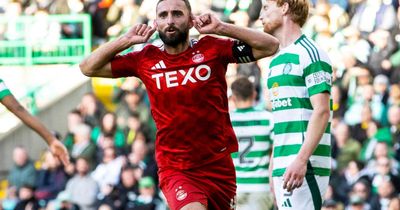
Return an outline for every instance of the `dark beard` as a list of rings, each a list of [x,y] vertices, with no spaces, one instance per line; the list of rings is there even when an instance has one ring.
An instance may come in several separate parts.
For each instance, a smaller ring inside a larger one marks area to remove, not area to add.
[[[165,32],[159,31],[159,34],[161,40],[162,40],[164,44],[173,47],[175,47],[182,43],[183,43],[187,40],[188,34],[188,30],[182,31],[181,31],[178,29],[176,29],[176,35],[174,36],[168,37]]]

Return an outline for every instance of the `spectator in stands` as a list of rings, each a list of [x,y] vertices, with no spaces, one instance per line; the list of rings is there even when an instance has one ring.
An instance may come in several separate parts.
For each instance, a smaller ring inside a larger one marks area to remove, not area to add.
[[[110,147],[114,148],[116,152],[116,156],[124,155],[128,153],[125,150],[125,148],[119,148],[115,147],[115,145],[114,136],[110,135],[105,135],[102,140],[102,141],[101,145],[97,145],[99,146],[97,150],[96,157],[97,163],[101,163],[103,160],[104,155],[104,151],[105,149]]]
[[[142,138],[137,138],[133,143],[131,147],[131,152],[128,156],[129,163],[130,165],[139,167],[140,171],[142,172],[141,176],[137,176],[138,179],[143,176],[150,176],[154,178],[152,179],[158,180],[157,171],[158,169],[154,159],[154,153],[149,153],[149,147],[146,141],[146,139]]]
[[[351,20],[351,25],[359,29],[363,36],[365,37],[370,33],[377,29],[390,30],[395,26],[396,20],[396,14],[395,10],[392,5],[388,4],[382,0],[365,0],[358,6],[354,15]]]
[[[18,201],[19,201],[17,188],[15,186],[11,186],[7,188],[6,193],[6,197],[2,199],[2,200],[0,203],[0,209],[3,210],[14,210],[16,205],[17,205]]]
[[[120,183],[113,187],[112,191],[103,198],[100,202],[102,204],[107,204],[111,206],[115,209],[127,209],[132,208],[136,206],[135,202],[137,198],[139,193],[138,186],[138,182],[134,174],[136,169],[130,166],[128,166],[123,168],[121,174],[120,179]]]
[[[367,40],[362,38],[359,30],[353,26],[349,26],[345,28],[344,28],[342,33],[345,39],[345,42],[343,47],[345,47],[352,52],[356,59],[364,64],[368,63],[368,58],[371,52],[371,47]]]
[[[127,120],[126,119],[129,115],[129,113],[135,112],[139,113],[141,122],[146,123],[144,124],[149,123],[150,113],[149,107],[145,104],[143,100],[144,94],[143,90],[139,88],[135,88],[137,89],[126,91],[121,98],[121,99],[116,111],[118,118],[124,118],[125,122]]]
[[[26,185],[35,186],[36,176],[36,171],[34,167],[33,163],[29,158],[28,154],[25,148],[20,146],[17,147],[13,149],[13,157],[14,165],[10,171],[8,178],[9,185],[17,188],[17,190],[24,185]]]
[[[387,157],[379,157],[376,161],[375,169],[371,171],[368,172],[369,178],[370,179],[372,184],[372,188],[371,188],[373,193],[377,193],[378,191],[378,187],[382,185],[382,183],[386,180],[390,181],[394,186],[396,191],[400,189],[400,177],[395,175],[391,171],[391,162],[389,158]]]
[[[108,0],[96,1],[90,0],[86,0],[84,1],[85,5],[85,12],[89,13],[91,17],[92,23],[93,43],[96,47],[97,46],[105,42],[107,37],[106,36],[106,32],[108,23],[105,19],[108,9],[113,1]]]
[[[343,173],[336,177],[334,176],[332,180],[331,180],[334,187],[334,198],[343,203],[346,204],[348,203],[348,195],[354,183],[355,183],[359,180],[362,175],[361,171],[364,165],[360,162],[355,160],[351,160],[347,165],[343,172]]]
[[[361,122],[361,108],[366,101],[366,96],[367,96],[364,92],[372,82],[372,76],[367,68],[357,66],[346,70],[342,80],[342,84],[344,88],[347,92],[348,100],[347,106],[350,106],[346,111],[345,116],[345,120],[349,125],[353,125],[357,123]],[[373,110],[374,114],[376,112]]]
[[[387,142],[380,141],[378,142],[377,142],[374,148],[374,153],[373,158],[372,158],[368,160],[368,164],[366,165],[366,169],[367,171],[376,169],[377,167],[378,162],[377,160],[384,157],[385,158],[389,158],[390,162],[390,172],[394,175],[398,176],[400,167],[399,166],[399,162],[395,159],[391,157],[392,151],[388,151],[392,149],[391,145],[390,147]]]
[[[67,183],[65,191],[66,192],[71,195],[71,201],[79,206],[81,210],[95,210],[95,204],[97,195],[99,190],[96,182],[89,174],[90,170],[90,166],[88,162],[85,158],[80,157],[76,161],[76,168],[77,174],[70,179]]]
[[[117,116],[112,112],[107,112],[102,118],[99,126],[94,127],[91,133],[91,138],[95,143],[97,145],[101,147],[101,143],[102,144],[104,140],[104,136],[109,136],[113,137],[115,147],[119,148],[123,148],[125,144],[125,136],[122,130],[118,127],[117,122]]]
[[[370,126],[367,131],[369,139],[363,143],[362,149],[360,155],[360,160],[366,162],[373,159],[374,158],[374,154],[375,148],[379,141],[380,142],[384,142],[389,145],[392,145],[391,141],[392,142],[390,134],[387,128],[379,128],[379,129],[373,126]],[[392,154],[392,152],[389,153]]]
[[[129,116],[127,120],[127,126],[125,130],[126,140],[126,145],[128,146],[132,145],[132,144],[136,138],[141,138],[140,135],[146,136],[145,137],[150,135],[150,133],[149,129],[147,125],[141,122],[140,118],[139,113],[135,112],[132,113],[130,113]]]
[[[337,169],[339,172],[343,170],[351,160],[357,160],[361,149],[361,145],[356,141],[350,137],[350,133],[349,126],[342,122],[338,125],[333,133],[334,136],[336,140],[336,144],[339,149],[340,149],[336,159],[337,161]]]
[[[369,40],[372,44],[372,50],[368,60],[368,64],[369,66],[372,70],[374,75],[383,74],[387,76],[388,77],[390,77],[391,73],[391,69],[384,66],[384,61],[390,58],[391,54],[392,55],[396,48],[396,44],[394,39],[390,36],[390,32],[386,30],[377,30],[371,33],[370,33],[368,38]]]
[[[372,195],[371,194],[371,187],[368,181],[364,179],[359,179],[357,182],[356,181],[352,187],[350,194],[350,199],[352,196],[356,196],[360,198],[364,201],[365,201],[364,208],[367,209],[371,209],[371,207],[370,203]]]
[[[384,75],[378,75],[374,78],[373,83],[373,85],[376,97],[378,97],[383,104],[385,105],[388,103],[389,97],[389,85],[390,85],[388,77]],[[386,116],[385,119],[386,121]]]
[[[381,125],[383,123],[385,110],[385,106],[382,102],[380,97],[376,93],[375,95],[374,89],[372,85],[368,84],[368,85],[359,86],[356,90],[354,97],[354,101],[349,108],[345,114],[345,121],[352,125],[362,122],[362,115],[363,107],[367,105],[371,107],[370,112],[371,110],[372,118]]]
[[[323,195],[323,200],[322,207],[327,207],[336,208],[342,209],[343,208],[339,208],[343,205],[336,197],[335,199],[335,191],[333,187],[333,184],[330,183],[328,186],[327,190],[324,196]],[[330,205],[326,205],[326,203],[333,203]],[[325,208],[321,208],[323,209]],[[336,205],[333,205],[334,204]]]
[[[358,93],[356,89],[372,83],[373,76],[368,68],[365,66],[358,65],[358,63],[351,63],[350,60],[344,75],[343,74],[342,83],[343,87],[348,91],[349,96],[354,98],[351,100],[357,100],[362,99],[362,89],[358,90]],[[354,55],[346,54],[346,58],[347,56],[350,57]],[[355,65],[356,66],[351,66],[351,65]]]
[[[41,168],[37,173],[37,177],[35,195],[37,199],[46,203],[51,200],[56,198],[57,194],[62,191],[65,187],[68,178],[66,173],[63,168],[59,160],[54,157],[53,154],[48,151],[44,152],[44,161],[42,164]]]
[[[336,72],[337,76],[340,80],[341,87],[345,90],[348,91],[352,82],[358,84],[358,80],[357,76],[360,75],[361,70],[359,66],[359,62],[351,50],[347,47],[343,47],[339,49],[339,52],[336,57],[331,58],[335,61],[336,59],[337,64],[335,65],[338,69]],[[364,84],[368,84],[369,80],[364,79]],[[369,75],[365,75],[368,77],[363,77],[369,79]],[[367,74],[369,73],[367,69]],[[353,81],[355,80],[356,82]]]
[[[90,138],[91,130],[90,126],[87,125],[83,123],[79,124],[77,124],[74,128],[74,142],[71,148],[69,148],[70,153],[72,158],[76,160],[77,158],[82,157],[89,161],[90,169],[94,169],[94,168],[96,164],[96,145],[92,142]]]
[[[136,207],[134,208],[128,208],[128,210],[140,210],[138,209],[155,210],[160,209],[161,207],[165,208],[161,201],[162,200],[158,198],[156,194],[156,186],[152,177],[143,177],[143,178],[139,180],[139,191],[140,193],[135,203],[136,203]]]
[[[17,204],[14,210],[39,210],[40,208],[39,202],[35,197],[34,192],[35,188],[31,186],[27,185],[25,185],[21,187],[18,194],[19,194],[19,198],[20,200]]]
[[[388,209],[390,201],[390,200],[394,198],[397,192],[394,183],[389,179],[383,179],[381,183],[377,186],[378,188],[378,196],[372,198],[371,203],[371,208],[372,210],[379,209]]]
[[[99,164],[91,174],[92,178],[96,181],[100,189],[100,193],[99,194],[101,200],[104,195],[109,194],[113,187],[119,183],[119,180],[121,169],[125,164],[125,159],[121,156],[117,157],[116,152],[114,147],[109,147],[104,149],[103,162]]]
[[[352,195],[350,198],[350,200],[349,205],[344,209],[349,210],[369,210],[371,209],[367,209],[366,205],[366,201],[364,200],[360,197],[356,195]]]
[[[64,139],[64,144],[67,148],[69,152],[70,152],[74,143],[74,130],[77,125],[83,123],[83,119],[79,110],[77,109],[73,109],[68,113],[67,120],[67,133]]]
[[[101,116],[102,118],[104,112],[104,108],[102,104],[101,104],[93,93],[89,92],[89,93],[84,94],[79,105],[78,106],[78,110],[80,111],[85,123],[89,125],[93,128],[100,125],[101,120]]]
[[[378,123],[373,120],[372,115],[372,110],[368,103],[367,103],[362,107],[361,114],[361,122],[351,127],[351,136],[353,139],[358,141],[361,145],[370,137],[368,134],[368,129],[372,127],[372,126],[377,127]]]
[[[127,103],[124,98],[127,93],[131,91],[137,92],[138,94],[139,95],[144,94],[145,90],[141,87],[141,83],[139,79],[133,77],[124,78],[124,79],[119,87],[114,88],[112,96],[112,101],[117,104],[117,109],[116,113],[118,118],[117,121],[118,125],[123,129],[125,129],[127,125],[127,115],[121,114],[118,113],[118,110],[123,106],[127,106]]]

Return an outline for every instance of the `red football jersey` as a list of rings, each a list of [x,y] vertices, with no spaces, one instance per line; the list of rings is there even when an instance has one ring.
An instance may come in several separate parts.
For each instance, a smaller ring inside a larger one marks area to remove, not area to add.
[[[159,168],[165,168],[188,169],[198,167],[211,162],[231,153],[237,151],[238,147],[235,135],[231,124],[228,110],[227,87],[225,76],[228,63],[237,62],[232,53],[233,40],[207,36],[194,43],[185,51],[176,55],[169,54],[158,47],[151,45],[146,46],[142,51],[129,53],[123,56],[116,56],[111,62],[113,77],[120,77],[134,76],[140,78],[146,87],[149,96],[151,107],[151,112],[157,126],[156,149],[156,158]]]

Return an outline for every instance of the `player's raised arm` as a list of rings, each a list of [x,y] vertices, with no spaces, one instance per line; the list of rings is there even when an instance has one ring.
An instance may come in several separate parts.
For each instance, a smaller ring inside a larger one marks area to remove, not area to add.
[[[194,22],[194,26],[200,33],[205,34],[215,34],[230,37],[239,40],[243,42],[247,45],[251,47],[253,56],[255,60],[269,56],[273,55],[278,50],[279,46],[279,41],[274,37],[264,32],[253,29],[242,27],[227,23],[221,21],[212,14],[205,14],[195,17]]]
[[[148,26],[145,24],[137,24],[130,29],[127,33],[121,36],[115,40],[107,43],[101,46],[93,52],[80,63],[80,68],[83,74],[90,77],[112,77],[111,66],[110,61],[120,52],[128,48],[133,45],[147,42],[148,40],[155,31],[155,28]]]
[[[26,125],[32,129],[44,139],[48,145],[52,153],[59,159],[60,159],[65,166],[69,164],[69,156],[66,148],[38,119],[30,114],[16,99],[12,94],[10,94],[1,99],[0,98],[0,102],[10,111],[16,116]]]

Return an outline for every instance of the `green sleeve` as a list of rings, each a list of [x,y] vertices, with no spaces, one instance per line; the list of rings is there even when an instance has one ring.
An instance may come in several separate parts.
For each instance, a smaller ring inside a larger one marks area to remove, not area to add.
[[[307,87],[309,95],[310,96],[320,93],[325,92],[329,92],[330,94],[332,83],[332,68],[330,64],[326,62],[322,61],[316,61],[307,66],[304,70],[304,73],[305,83]]]
[[[2,79],[0,79],[0,101],[5,97],[9,95],[11,95],[11,93],[9,89],[7,87]]]

